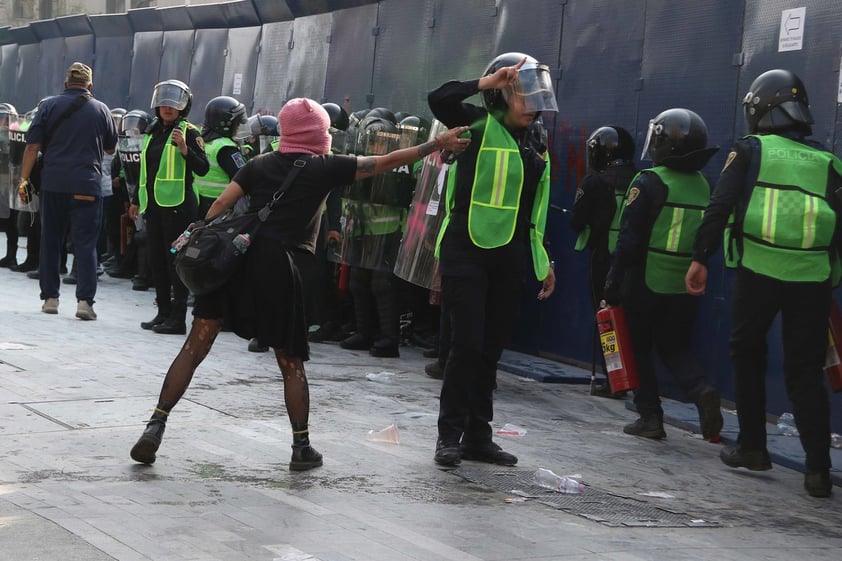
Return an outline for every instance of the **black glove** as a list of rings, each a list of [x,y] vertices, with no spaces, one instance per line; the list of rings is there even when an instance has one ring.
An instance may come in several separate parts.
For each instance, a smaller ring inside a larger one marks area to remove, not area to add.
[[[620,284],[614,281],[609,279],[604,286],[603,298],[607,305],[612,306],[619,306],[621,302],[620,293]]]

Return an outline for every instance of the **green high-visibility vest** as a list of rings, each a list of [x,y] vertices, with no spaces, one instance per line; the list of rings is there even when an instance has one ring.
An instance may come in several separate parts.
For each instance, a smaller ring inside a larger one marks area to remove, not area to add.
[[[620,229],[620,223],[626,197],[628,190],[628,185],[625,191],[614,191],[615,204],[616,206],[614,215],[608,231],[608,248],[609,252],[613,252],[616,246]]]
[[[742,246],[741,265],[757,273],[783,281],[804,282],[822,282],[831,276],[831,245],[835,231],[836,215],[828,200],[826,191],[831,167],[842,175],[842,161],[833,154],[778,135],[755,135],[760,143],[760,164],[756,184],[752,189],[742,226]]]
[[[468,217],[468,233],[474,245],[483,249],[489,249],[504,246],[512,240],[516,226],[524,175],[523,164],[517,144],[507,130],[489,113],[484,122],[475,123],[472,127],[483,126],[484,130],[477,158]],[[547,164],[539,181],[531,215],[530,242],[533,261],[533,268],[537,279],[542,280],[548,276],[550,264],[543,242],[549,199],[549,173],[550,169],[549,156],[545,154],[544,159]],[[449,167],[446,196],[446,212],[437,242],[436,253],[438,257],[441,241],[450,222],[458,161]]]
[[[710,200],[710,185],[700,172],[681,172],[662,165],[645,171],[655,173],[667,188],[667,197],[654,222],[648,243],[645,273],[646,286],[655,293],[668,294],[686,294],[685,275],[691,263],[692,247],[705,210]]]
[[[193,175],[193,184],[196,189],[199,196],[215,199],[223,192],[230,182],[230,178],[227,172],[218,164],[218,154],[221,148],[228,146],[239,149],[237,145],[232,139],[225,137],[219,137],[205,144],[205,152],[210,164],[209,172],[203,176]]]
[[[273,151],[277,151],[279,147],[279,143],[280,141],[278,138],[270,143],[270,145]]]
[[[185,184],[186,172],[186,162],[178,147],[172,143],[172,131],[164,145],[153,187],[154,196],[157,205],[163,207],[173,207],[184,203],[186,188]],[[140,160],[139,195],[139,212],[145,212],[147,205],[147,186],[146,152],[152,136],[148,133],[145,138]],[[186,139],[188,127],[197,130],[197,128],[184,119],[177,124]]]

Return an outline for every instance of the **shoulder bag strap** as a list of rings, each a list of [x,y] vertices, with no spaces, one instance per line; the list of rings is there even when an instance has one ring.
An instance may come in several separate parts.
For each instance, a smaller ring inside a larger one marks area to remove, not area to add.
[[[45,133],[44,140],[41,146],[41,153],[45,152],[51,136],[60,125],[71,115],[83,106],[93,96],[88,92],[85,93],[78,96],[71,104],[57,119]]]
[[[294,167],[290,171],[286,177],[282,185],[273,195],[271,200],[262,208],[258,212],[258,216],[261,222],[264,222],[272,211],[277,202],[291,186],[293,181],[300,171],[307,164],[307,160],[299,158],[293,164]]]

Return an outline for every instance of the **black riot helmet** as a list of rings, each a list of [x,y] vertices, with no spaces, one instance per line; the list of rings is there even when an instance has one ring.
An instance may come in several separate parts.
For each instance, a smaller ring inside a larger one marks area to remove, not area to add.
[[[587,164],[590,169],[599,172],[615,165],[629,164],[634,157],[634,139],[626,129],[616,126],[604,126],[595,130],[586,141],[586,150]]]
[[[121,120],[120,127],[118,130],[119,134],[125,136],[133,136],[142,134],[146,131],[153,118],[145,110],[135,109],[126,113]]]
[[[336,129],[343,130],[347,130],[349,123],[349,116],[343,107],[337,104],[328,102],[321,105],[328,113],[330,120],[330,126]]]
[[[186,117],[189,113],[192,105],[192,93],[189,87],[183,82],[179,80],[171,79],[157,83],[154,88],[150,106],[160,118],[158,108],[163,106],[177,109],[182,117]]]
[[[650,159],[656,166],[663,165],[682,171],[696,171],[702,168],[718,149],[718,147],[707,148],[707,127],[701,117],[693,111],[683,108],[673,108],[662,112],[649,122],[648,131],[641,159]]]
[[[278,120],[276,117],[269,115],[253,115],[247,119],[247,126],[252,137],[267,136],[275,137],[279,136]]]
[[[372,108],[366,115],[365,118],[379,118],[387,120],[396,125],[398,121],[397,121],[393,112],[387,108],[383,107]]]
[[[233,138],[236,134],[239,126],[246,123],[245,106],[240,102],[234,98],[229,96],[219,96],[210,100],[205,107],[204,120],[204,128],[214,132],[222,137]]]
[[[0,103],[0,127],[6,128],[13,123],[18,120],[18,114],[16,108],[12,104],[8,103]]]
[[[544,111],[558,111],[555,95],[549,70],[547,66],[538,62],[535,58],[520,52],[508,52],[498,56],[489,63],[482,75],[483,77],[493,74],[503,67],[514,66],[526,58],[526,62],[519,68],[518,77],[514,84],[503,89],[487,89],[480,92],[483,105],[488,111],[504,111],[508,109],[507,99],[517,96],[524,104],[527,111],[539,112]]]
[[[753,81],[743,100],[744,113],[748,129],[751,134],[759,132],[775,132],[791,129],[800,129],[807,135],[812,133],[811,125],[815,122],[809,108],[809,102],[806,90],[800,78],[792,72],[782,69],[774,69],[763,73]]]

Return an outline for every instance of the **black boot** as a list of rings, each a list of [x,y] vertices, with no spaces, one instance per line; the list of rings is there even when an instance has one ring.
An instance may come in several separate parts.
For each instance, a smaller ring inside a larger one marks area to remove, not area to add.
[[[141,322],[141,328],[147,330],[152,330],[156,327],[164,323],[168,319],[168,314],[159,311],[156,315],[151,321]]]
[[[180,303],[174,302],[172,311],[166,321],[152,328],[155,333],[164,334],[173,334],[182,335],[186,334],[186,324],[185,320],[186,314],[186,303]]]
[[[151,464],[155,462],[156,458],[156,453],[161,443],[166,424],[168,413],[160,408],[156,408],[142,435],[131,450],[130,454],[132,459],[140,463]]]
[[[623,433],[654,439],[663,439],[667,436],[663,426],[663,421],[660,415],[651,414],[639,417],[635,422],[625,425],[623,429]]]
[[[293,434],[292,455],[289,465],[289,471],[303,471],[322,466],[323,462],[322,454],[317,451],[310,445],[308,428],[306,424],[296,423],[292,423]]]

